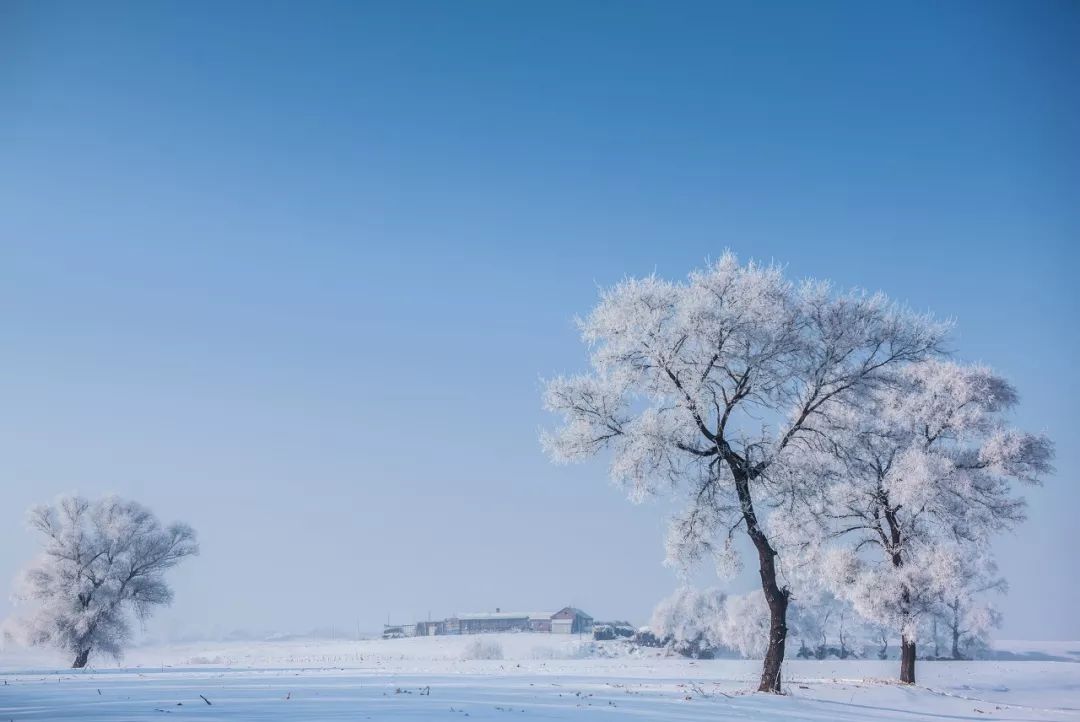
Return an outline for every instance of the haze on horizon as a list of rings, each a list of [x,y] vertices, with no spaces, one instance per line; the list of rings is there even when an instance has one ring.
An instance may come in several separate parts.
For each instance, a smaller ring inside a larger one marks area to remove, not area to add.
[[[1016,422],[1055,439],[1057,473],[1028,494],[1030,520],[996,549],[1009,586],[999,638],[1080,639],[1080,586],[1071,539],[1080,497],[1075,423],[1078,294],[1073,276],[1080,233],[1080,49],[1072,44],[1080,11],[1069,3],[951,3],[887,8],[848,3],[785,6],[774,17],[739,4],[519,4],[244,4],[195,10],[183,3],[81,5],[41,2],[0,7],[0,309],[4,372],[0,377],[0,583],[5,590],[37,548],[24,511],[65,491],[128,496],[198,530],[203,554],[175,571],[176,602],[150,622],[150,633],[176,637],[249,630],[373,632],[383,623],[489,609],[554,609],[573,603],[596,617],[641,622],[678,581],[661,563],[665,504],[632,505],[608,481],[604,463],[559,468],[543,457],[536,435],[554,420],[540,408],[541,378],[586,365],[573,319],[594,305],[598,288],[648,272],[677,279],[729,248],[745,259],[779,260],[794,278],[812,276],[869,288],[956,321],[960,359],[987,362],[1014,382],[1023,398]],[[731,589],[753,588],[751,563]]]

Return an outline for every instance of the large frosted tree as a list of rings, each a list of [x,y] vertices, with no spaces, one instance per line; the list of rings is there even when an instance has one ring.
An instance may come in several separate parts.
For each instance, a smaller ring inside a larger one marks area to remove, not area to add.
[[[609,449],[612,475],[636,500],[658,492],[673,492],[687,503],[672,522],[668,540],[669,560],[688,565],[712,554],[726,571],[737,561],[731,537],[740,530],[748,536],[756,551],[761,587],[771,616],[760,690],[779,692],[787,629],[786,617],[790,591],[779,574],[777,552],[762,517],[763,507],[784,502],[785,485],[771,483],[773,471],[782,468],[790,451],[820,433],[827,417],[889,380],[901,366],[935,354],[946,328],[896,306],[880,294],[836,293],[827,282],[790,283],[777,266],[742,265],[727,253],[719,261],[678,283],[651,277],[629,279],[603,292],[599,303],[580,324],[583,337],[592,350],[590,373],[548,381],[544,397],[545,408],[562,415],[563,425],[543,435],[542,442],[555,461],[576,461]]]
[[[163,578],[166,571],[199,551],[192,528],[179,522],[164,527],[148,509],[134,502],[112,497],[91,501],[79,496],[65,496],[52,505],[35,506],[29,513],[30,525],[44,536],[44,547],[40,555],[23,574],[22,597],[36,606],[31,616],[19,620],[29,643],[56,646],[74,655],[73,668],[85,667],[92,653],[119,656],[130,637],[131,615],[145,620],[156,606],[170,603],[173,593]]]
[[[792,513],[781,512],[776,525],[790,540],[802,539],[809,558],[822,558],[823,578],[865,618],[901,634],[901,681],[914,683],[918,628],[943,607],[955,606],[959,626],[960,605],[993,569],[989,554],[991,537],[1012,528],[1024,518],[1024,500],[1014,491],[1017,484],[1036,484],[1040,476],[1051,471],[1052,445],[1046,437],[1009,428],[1005,415],[1017,402],[1017,394],[1009,383],[986,368],[933,360],[905,366],[892,383],[877,388],[859,404],[845,407],[827,419],[819,436],[804,447],[801,463],[794,462],[787,468],[803,504]]]

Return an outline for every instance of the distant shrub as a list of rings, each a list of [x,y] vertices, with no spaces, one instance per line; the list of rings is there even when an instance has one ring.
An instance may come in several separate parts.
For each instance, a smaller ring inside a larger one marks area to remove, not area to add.
[[[531,649],[531,658],[535,660],[551,660],[584,659],[595,656],[594,644],[583,642],[558,647],[546,646],[536,646]]]
[[[560,658],[556,649],[549,646],[534,646],[531,651],[531,658],[535,660],[554,660]]]
[[[187,663],[191,665],[218,665],[227,664],[228,660],[221,656],[217,655],[212,657],[202,656],[195,656],[188,659]]]
[[[611,622],[609,623],[595,623],[593,629],[593,639],[599,641],[604,641],[622,638],[632,638],[636,632],[635,628],[627,622]]]
[[[642,628],[635,633],[631,640],[634,644],[645,647],[653,647],[655,648],[667,646],[668,640],[657,636],[649,628]]]
[[[607,624],[596,624],[593,628],[593,639],[599,641],[611,640],[615,639],[615,635],[614,626]]]
[[[499,660],[503,659],[503,650],[500,644],[494,641],[486,641],[478,638],[471,641],[467,646],[462,654],[462,660]]]

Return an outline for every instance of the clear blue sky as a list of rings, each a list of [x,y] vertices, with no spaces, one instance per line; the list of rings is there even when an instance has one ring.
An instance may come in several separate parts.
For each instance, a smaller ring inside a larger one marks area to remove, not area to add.
[[[1071,2],[827,3],[100,3],[4,2],[0,15],[0,588],[33,552],[35,539],[22,526],[24,508],[66,490],[128,495],[198,527],[205,553],[176,573],[177,603],[157,622],[163,630],[379,625],[389,611],[398,618],[487,608],[581,606],[596,616],[641,620],[675,582],[660,563],[663,505],[631,506],[607,483],[604,466],[552,467],[538,449],[540,377],[585,366],[572,318],[591,307],[598,288],[631,273],[679,276],[730,246],[742,256],[784,261],[794,276],[815,275],[878,289],[960,322],[955,345],[963,358],[988,362],[1015,380],[1025,400],[1016,421],[1057,439],[1059,474],[1031,495],[1031,522],[999,548],[1012,587],[1002,637],[1080,639],[1074,536],[1080,500],[1075,416],[1080,208],[1080,5]]]

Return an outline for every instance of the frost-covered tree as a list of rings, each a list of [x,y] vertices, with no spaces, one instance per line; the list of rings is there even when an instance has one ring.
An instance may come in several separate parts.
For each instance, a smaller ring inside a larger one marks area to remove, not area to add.
[[[130,616],[145,620],[156,606],[171,603],[173,594],[163,578],[164,572],[198,551],[194,530],[179,522],[164,527],[148,509],[134,502],[112,497],[91,501],[79,496],[63,496],[53,505],[36,506],[29,511],[30,526],[44,536],[44,550],[23,574],[20,597],[36,605],[30,616],[16,621],[30,644],[53,645],[74,654],[73,668],[83,668],[92,654],[108,654],[119,657],[130,636]]]
[[[769,627],[769,610],[759,590],[748,594],[729,596],[717,589],[700,590],[690,587],[682,587],[659,603],[654,610],[650,623],[650,631],[676,651],[687,656],[702,656],[721,648],[729,649],[749,658],[759,658],[766,653]]]
[[[799,657],[823,659],[832,656],[844,659],[855,654],[855,644],[860,631],[855,620],[857,616],[849,603],[837,597],[826,589],[820,587],[801,595],[791,609],[791,624],[800,643]]]
[[[966,597],[961,593],[952,596],[945,604],[944,626],[949,635],[951,658],[958,660],[970,658],[984,652],[988,648],[991,631],[1001,625],[1002,617],[999,611],[989,602],[971,597]]]
[[[811,495],[802,499],[823,527],[804,526],[802,513],[781,514],[777,526],[790,536],[806,533],[807,546],[825,549],[822,568],[839,596],[848,599],[869,622],[885,625],[901,634],[901,681],[914,683],[917,633],[921,623],[950,600],[966,596],[964,589],[976,569],[985,566],[991,537],[1014,526],[1024,518],[1024,500],[1015,493],[1014,484],[1034,484],[1051,469],[1052,445],[1045,437],[1008,428],[1004,416],[1017,402],[1017,392],[1003,379],[983,367],[933,360],[905,366],[890,384],[881,386],[858,404],[846,406],[830,416],[821,436],[803,449],[803,470],[790,472],[797,481],[806,477],[825,480],[816,498],[805,484],[799,489]]]
[[[546,408],[563,416],[563,426],[541,437],[554,461],[578,461],[608,448],[612,453],[611,475],[637,500],[665,490],[685,498],[687,507],[670,524],[668,559],[687,566],[712,553],[720,570],[729,573],[738,561],[731,538],[741,528],[756,549],[762,591],[771,616],[760,690],[778,692],[786,639],[789,590],[779,577],[777,551],[760,515],[762,506],[783,503],[789,488],[769,481],[792,449],[821,434],[829,415],[852,404],[895,372],[898,366],[935,354],[946,328],[891,304],[883,295],[837,294],[824,282],[789,283],[778,266],[740,265],[732,254],[725,254],[716,264],[691,274],[685,282],[670,282],[653,276],[625,281],[602,293],[600,302],[580,324],[584,340],[593,348],[590,374],[551,379],[543,396]]]
[[[728,596],[725,602],[722,616],[718,620],[718,637],[723,645],[732,649],[746,658],[761,658],[768,653],[770,625],[770,610],[760,589],[745,594]]]
[[[650,621],[649,630],[659,639],[681,654],[694,657],[702,656],[724,643],[720,633],[720,621],[725,612],[726,594],[717,589],[699,590],[685,585],[656,605]]]
[[[966,659],[987,647],[991,630],[1001,625],[1001,615],[986,597],[990,593],[1004,594],[1008,588],[1006,580],[998,575],[996,564],[989,556],[984,556],[979,563],[971,564],[959,571],[959,576],[950,586],[950,592],[935,611],[936,626],[947,635],[947,641],[952,659]]]

